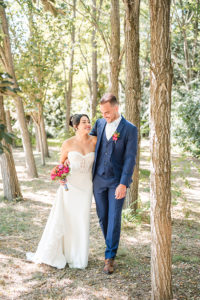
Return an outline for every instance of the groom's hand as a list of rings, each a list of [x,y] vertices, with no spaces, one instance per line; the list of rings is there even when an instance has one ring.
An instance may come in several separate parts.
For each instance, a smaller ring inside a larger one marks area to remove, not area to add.
[[[121,199],[125,197],[126,195],[126,189],[127,189],[125,185],[121,184],[119,184],[116,189],[115,192],[115,198],[117,199]]]

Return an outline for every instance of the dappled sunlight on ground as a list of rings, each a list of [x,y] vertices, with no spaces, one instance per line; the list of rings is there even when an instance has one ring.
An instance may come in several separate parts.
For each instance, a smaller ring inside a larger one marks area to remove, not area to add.
[[[0,177],[0,215],[1,219],[0,226],[0,299],[7,300],[33,300],[54,299],[63,300],[82,299],[146,300],[150,299],[151,284],[150,279],[151,235],[149,218],[150,186],[149,187],[150,167],[149,141],[145,140],[141,145],[140,182],[139,192],[140,204],[138,217],[131,223],[124,220],[118,254],[116,260],[116,271],[111,277],[102,273],[105,245],[96,214],[96,207],[93,199],[91,212],[90,245],[89,262],[86,270],[69,269],[67,265],[62,271],[43,264],[37,265],[26,261],[26,251],[35,252],[40,239],[58,188],[58,182],[52,182],[50,178],[50,170],[57,164],[59,156],[59,147],[53,146],[50,150],[51,158],[47,158],[45,167],[40,165],[40,155],[35,152],[39,178],[31,179],[26,177],[24,155],[19,148],[14,150],[17,171],[23,195],[25,201],[15,202],[10,202],[3,200],[2,181]],[[179,152],[176,148],[172,153],[172,225],[173,284],[174,299],[197,300],[200,293],[199,285],[200,277],[198,266],[200,262],[199,252],[200,246],[199,232],[200,228],[200,166],[199,161]]]

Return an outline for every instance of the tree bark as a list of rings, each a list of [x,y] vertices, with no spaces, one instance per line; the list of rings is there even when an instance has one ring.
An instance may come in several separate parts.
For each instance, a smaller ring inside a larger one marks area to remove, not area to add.
[[[32,117],[35,130],[36,145],[36,151],[39,152],[41,151],[40,148],[39,136],[36,122],[34,121],[33,117]]]
[[[46,135],[44,119],[43,112],[43,102],[45,98],[45,93],[44,89],[45,88],[41,89],[37,96],[40,100],[40,104],[36,104],[39,108],[39,112],[33,115],[37,115],[37,119],[35,128],[37,128],[36,131],[36,147],[41,153],[41,149],[40,145],[41,143],[40,138],[41,136],[43,148],[42,159],[42,164],[45,164],[45,161],[44,157],[51,157],[49,155],[49,153],[47,139]],[[37,58],[38,64],[37,62],[36,73],[36,79],[39,85],[43,87],[43,79],[44,81],[43,75],[41,71],[42,59],[42,49],[41,44],[37,41],[38,31],[36,27],[35,25],[34,27],[33,14],[33,7],[31,6],[29,7],[28,18],[29,22],[30,38],[36,43],[38,52]],[[38,124],[40,128],[39,131],[41,132],[38,132]],[[35,62],[36,64],[36,60],[35,58]]]
[[[5,113],[6,121],[6,125],[8,132],[13,133],[12,127],[11,120],[10,110],[6,110]],[[12,147],[16,147],[16,143],[15,140],[13,140]]]
[[[92,32],[92,42],[91,40],[92,46],[92,102],[92,120],[93,120],[96,114],[97,100],[97,91],[98,87],[97,78],[97,51],[96,32],[96,28],[94,28]],[[92,5],[93,3],[92,10],[93,18],[95,21],[96,23],[96,0],[92,0]]]
[[[16,106],[18,119],[20,127],[20,129],[22,137],[22,141],[25,154],[27,173],[30,178],[38,177],[36,166],[33,154],[32,147],[29,134],[28,129],[26,122],[23,104],[22,99],[18,96],[14,98]],[[2,23],[1,25],[3,30],[3,32],[5,35],[3,41],[3,47],[0,48],[0,58],[7,73],[8,73],[12,76],[14,83],[14,87],[18,88],[18,86],[15,74],[11,49],[9,34],[8,27],[8,23],[6,17],[5,9],[1,6],[0,7],[0,15]]]
[[[200,4],[200,0],[197,0],[196,7],[196,12],[194,26],[193,30],[194,34],[194,38],[193,55],[193,65],[192,63],[193,69],[196,67],[196,66],[199,60],[198,57],[198,44],[199,28],[199,20]],[[192,79],[194,78],[197,72],[195,71],[197,70],[193,70],[192,77]]]
[[[75,39],[75,24],[74,24],[76,17],[76,0],[73,0],[73,21],[71,35],[71,43],[72,41],[71,51],[70,64],[69,71],[68,84],[68,88],[66,92],[66,127],[67,133],[69,130],[69,124],[71,108],[72,95],[73,81],[74,62],[74,57]]]
[[[170,124],[171,102],[172,70],[171,61],[170,38],[170,0],[149,0],[150,8],[151,47],[151,60],[150,105],[150,125],[151,165],[150,189],[151,205],[151,235],[152,239],[151,254],[151,271],[152,293],[152,299],[159,300],[167,300],[172,299],[171,266],[171,184],[170,180],[171,172],[170,149]]]
[[[45,159],[44,150],[44,146],[42,140],[42,135],[41,128],[40,124],[36,123],[38,124],[36,124],[38,131],[39,142],[40,148],[41,152],[40,150],[41,156],[41,163],[44,167],[45,163]]]
[[[21,192],[19,184],[15,167],[14,158],[13,160],[12,150],[9,144],[8,144],[3,140],[2,142],[3,146],[7,147],[9,151],[5,151],[0,157],[1,166],[1,170],[3,182],[4,197],[9,200],[11,201],[15,199],[23,198]],[[0,119],[3,124],[6,125],[6,121],[4,108],[3,101],[3,96],[0,96]]]
[[[120,68],[120,64],[119,60],[120,54],[120,25],[119,4],[119,0],[111,0],[111,14],[110,18],[111,26],[111,36],[110,57],[110,84],[109,91],[116,96],[117,100],[118,98],[118,90],[119,85],[118,81]]]
[[[46,157],[50,157],[48,146],[47,137],[45,127],[44,119],[43,110],[43,106],[40,108],[42,109],[41,114],[41,120],[40,125],[42,140],[43,145],[44,149],[44,156]]]
[[[31,115],[32,119],[33,119],[37,129],[36,129],[38,141],[41,157],[41,163],[44,167],[45,163],[45,159],[44,144],[42,134],[41,126],[42,120],[41,122],[42,116],[42,110],[43,108],[41,102],[38,102],[37,107],[38,112],[32,112]]]
[[[139,56],[139,51],[140,47],[139,40],[139,24],[140,4],[140,0],[130,1],[132,0],[124,0],[125,10],[125,67],[126,79],[125,94],[126,98],[125,107],[125,113],[127,120],[135,124],[138,129],[138,150],[137,154],[136,163],[133,176],[133,182],[130,187],[129,196],[129,203],[135,211],[138,207],[138,196],[139,174],[139,166],[140,144],[140,111],[141,89],[140,77]]]
[[[11,111],[7,110],[5,112],[6,121],[6,125],[8,132],[12,133],[13,131],[12,132],[11,119],[10,112]]]

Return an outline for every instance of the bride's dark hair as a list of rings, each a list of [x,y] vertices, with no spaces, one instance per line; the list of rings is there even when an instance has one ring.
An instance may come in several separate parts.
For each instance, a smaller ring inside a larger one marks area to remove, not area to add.
[[[88,118],[88,120],[90,120],[87,114],[75,114],[71,116],[70,119],[69,124],[71,127],[78,126],[80,123],[81,118],[84,116]]]

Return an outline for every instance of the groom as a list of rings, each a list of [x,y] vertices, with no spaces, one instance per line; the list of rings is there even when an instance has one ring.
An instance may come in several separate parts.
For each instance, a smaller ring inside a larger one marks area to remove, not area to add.
[[[119,105],[115,96],[110,93],[106,93],[100,101],[100,108],[103,118],[97,120],[90,134],[98,137],[95,152],[95,158],[93,168],[93,187],[96,204],[97,213],[99,221],[105,240],[106,245],[105,256],[105,263],[103,271],[107,274],[112,274],[114,270],[114,261],[117,251],[120,239],[121,221],[121,214],[124,200],[126,195],[126,191],[132,181],[133,170],[135,165],[137,149],[137,128],[131,123],[127,121],[124,117],[119,114]]]

